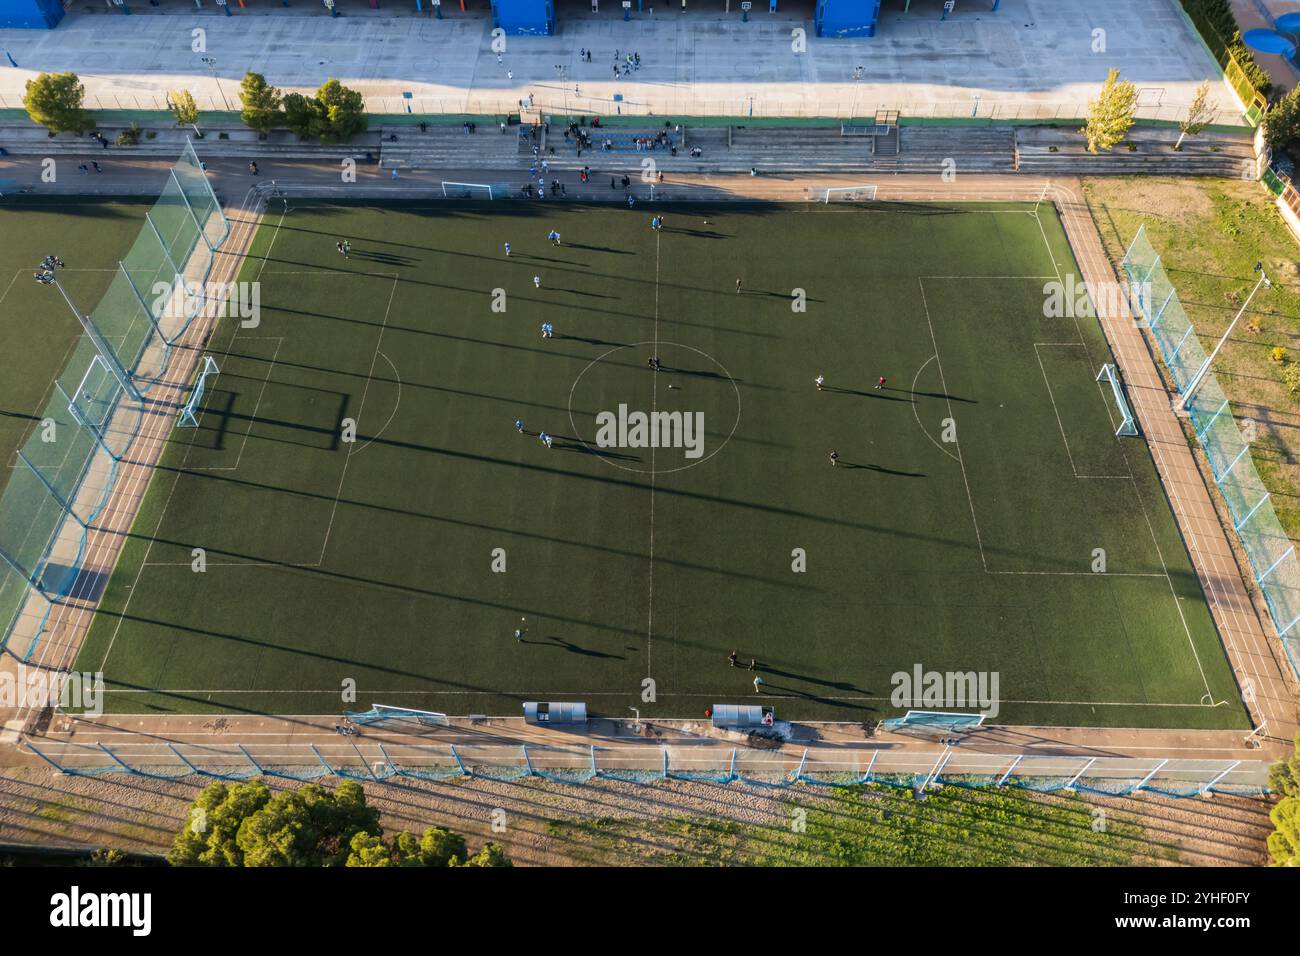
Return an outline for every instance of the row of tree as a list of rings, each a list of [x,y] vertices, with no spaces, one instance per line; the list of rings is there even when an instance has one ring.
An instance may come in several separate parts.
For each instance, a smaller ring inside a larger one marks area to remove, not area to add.
[[[367,805],[363,786],[348,780],[331,789],[312,784],[275,794],[259,779],[243,783],[213,783],[200,792],[190,811],[187,823],[176,836],[167,861],[178,866],[245,867],[281,866],[288,867],[446,867],[450,866],[507,867],[512,865],[499,844],[487,843],[478,853],[470,855],[463,837],[439,827],[428,827],[420,837],[407,832],[385,835],[377,810]]]
[[[362,95],[333,79],[328,80],[312,95],[284,93],[269,84],[261,74],[248,72],[242,81],[240,91],[242,122],[263,135],[278,126],[285,126],[302,140],[316,139],[324,143],[346,142],[368,126]],[[84,132],[94,127],[94,120],[84,108],[85,86],[74,72],[54,74],[42,73],[26,83],[23,102],[31,120],[53,132]],[[168,102],[177,124],[193,127],[199,135],[199,110],[193,94],[186,89],[169,93]]]
[[[1135,122],[1139,96],[1136,86],[1130,81],[1119,79],[1119,70],[1111,69],[1098,97],[1090,103],[1084,127],[1079,131],[1086,137],[1088,152],[1109,151],[1121,143]],[[1199,134],[1209,125],[1216,111],[1209,100],[1210,85],[1208,80],[1197,87],[1184,119],[1179,123],[1180,135],[1173,148],[1179,151],[1186,136]]]

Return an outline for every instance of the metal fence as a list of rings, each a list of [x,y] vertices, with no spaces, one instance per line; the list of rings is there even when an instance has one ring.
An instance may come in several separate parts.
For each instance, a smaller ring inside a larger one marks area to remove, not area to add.
[[[1255,467],[1249,444],[1237,426],[1228,398],[1209,365],[1209,359],[1143,226],[1139,230],[1121,263],[1129,281],[1130,302],[1151,333],[1179,396],[1183,398],[1197,437],[1208,460],[1213,477],[1231,515],[1234,530],[1250,564],[1254,580],[1263,595],[1286,655],[1300,677],[1300,637],[1295,629],[1300,622],[1300,560],[1272,505],[1269,493]]]
[[[550,82],[529,85],[534,95],[534,107],[552,115],[580,115],[693,118],[836,119],[870,118],[882,109],[898,110],[904,121],[917,119],[963,121],[974,124],[1028,122],[1081,122],[1087,113],[1087,102],[977,97],[952,101],[880,102],[864,97],[831,98],[824,94],[810,97],[742,96],[725,98],[702,96],[691,86],[659,87],[643,96],[634,93],[619,99],[584,95]],[[518,113],[524,103],[515,91],[477,89],[455,96],[366,97],[365,110],[372,115],[462,115],[495,116]],[[116,94],[86,95],[84,105],[90,111],[169,111],[165,92],[133,92]],[[1186,118],[1187,103],[1164,103],[1160,90],[1145,103],[1140,101],[1136,113],[1138,120],[1174,123]],[[201,113],[236,112],[239,101],[195,92],[195,99]],[[1247,128],[1251,124],[1235,105],[1216,110],[1212,124]],[[0,108],[22,109],[21,97],[15,94],[0,94]]]
[[[25,740],[24,746],[63,773],[79,775],[123,774],[170,779],[198,776],[232,781],[266,776],[308,781],[329,776],[375,782],[401,778],[432,780],[472,777],[507,781],[534,778],[577,784],[601,778],[650,784],[664,780],[691,780],[719,784],[741,783],[770,787],[881,784],[921,790],[939,785],[985,788],[1010,787],[1042,792],[1073,791],[1116,797],[1142,792],[1169,797],[1194,797],[1212,793],[1246,795],[1266,793],[1268,764],[1262,761],[1105,757],[975,753],[952,747],[933,752],[821,749],[767,751],[711,745],[573,746],[444,745],[377,742],[356,738],[339,744],[189,744],[148,741],[110,745]]]
[[[189,143],[171,170],[166,187],[145,217],[145,223],[97,305],[87,311],[68,294],[55,269],[51,285],[61,293],[84,330],[25,443],[21,446],[0,497],[0,648],[6,648],[17,633],[21,646],[8,648],[20,658],[29,658],[54,603],[75,592],[89,529],[109,499],[121,464],[147,413],[148,395],[168,369],[171,349],[205,304],[201,296],[173,295],[180,282],[201,289],[211,273],[216,249],[224,242],[230,228]]]

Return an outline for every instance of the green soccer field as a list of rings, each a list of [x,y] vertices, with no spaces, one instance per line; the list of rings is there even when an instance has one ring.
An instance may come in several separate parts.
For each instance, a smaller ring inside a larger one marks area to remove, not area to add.
[[[1078,274],[1055,212],[1020,205],[670,205],[662,232],[648,228],[653,208],[465,202],[415,207],[305,205],[267,216],[241,278],[260,283],[261,319],[254,329],[225,318],[208,345],[222,372],[209,382],[199,429],[175,429],[76,667],[104,671],[113,712],[337,713],[380,703],[458,713],[518,714],[521,700],[584,700],[597,715],[698,718],[711,703],[754,701],[750,658],[781,718],[859,721],[895,715],[893,675],[914,670],[997,674],[1001,723],[1207,728],[1249,727],[1222,647],[1143,439],[1114,437],[1119,412],[1096,372],[1111,357],[1094,318],[1044,318],[1044,284]],[[702,421],[702,442],[686,448],[599,443],[597,416],[621,408]]]

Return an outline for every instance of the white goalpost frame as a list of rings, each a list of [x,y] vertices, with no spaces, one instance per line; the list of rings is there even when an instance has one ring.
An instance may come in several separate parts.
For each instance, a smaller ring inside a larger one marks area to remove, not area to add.
[[[471,183],[448,181],[441,181],[442,193],[444,198],[448,198],[448,187],[457,187],[462,189],[475,190],[485,190],[487,199],[497,199],[491,184],[477,183]],[[473,198],[472,194],[469,198]]]
[[[875,201],[877,193],[877,184],[864,184],[859,186],[843,187],[832,187],[825,190],[823,197],[823,203],[831,203],[837,195],[844,194],[840,201]],[[847,195],[849,194],[863,194],[861,195]]]
[[[206,382],[209,375],[215,375],[220,373],[218,366],[210,355],[205,355],[201,368],[190,395],[178,416],[177,427],[188,428],[197,428],[199,424],[199,417],[202,412],[201,404],[206,392]]]
[[[365,724],[380,721],[410,719],[428,725],[445,725],[449,723],[448,716],[444,713],[390,705],[374,704],[369,711],[347,717],[348,722]],[[367,720],[357,720],[362,717],[367,717]]]
[[[1096,378],[1099,383],[1104,377],[1110,384],[1114,398],[1122,419],[1121,423],[1115,432],[1115,437],[1135,437],[1138,433],[1135,417],[1124,395],[1116,367],[1111,363],[1105,363],[1101,368]]]

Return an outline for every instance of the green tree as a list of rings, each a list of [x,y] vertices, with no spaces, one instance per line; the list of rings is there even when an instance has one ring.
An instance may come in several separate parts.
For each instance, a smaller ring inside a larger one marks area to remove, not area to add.
[[[512,867],[513,865],[506,856],[504,850],[498,843],[487,843],[477,854],[465,861],[463,865],[475,867]]]
[[[1296,87],[1278,100],[1270,107],[1263,120],[1265,142],[1271,150],[1277,152],[1285,149],[1300,136],[1300,87]]]
[[[23,103],[31,120],[54,132],[70,131],[80,133],[90,128],[93,124],[89,115],[83,108],[85,89],[77,75],[71,72],[55,74],[41,73],[34,79],[26,82]]]
[[[1300,866],[1300,733],[1295,737],[1293,754],[1270,767],[1268,781],[1270,789],[1282,797],[1269,813],[1276,831],[1268,837],[1267,846],[1275,866]]]
[[[1300,798],[1288,797],[1279,802],[1270,812],[1270,819],[1275,827],[1275,832],[1269,835],[1267,842],[1270,855],[1275,865],[1296,867],[1300,865]]]
[[[345,781],[332,790],[313,784],[278,794],[241,824],[236,840],[244,855],[244,866],[339,866],[346,863],[352,838],[359,832],[382,834],[377,811],[367,806],[363,788],[356,781]]]
[[[179,90],[170,92],[169,99],[169,105],[178,126],[191,126],[201,139],[203,135],[198,127],[199,110],[192,94],[187,90]]]
[[[264,76],[250,70],[241,81],[240,98],[242,106],[240,116],[245,125],[261,133],[267,132],[281,119],[281,92],[267,83]]]
[[[1104,150],[1108,151],[1121,142],[1134,123],[1138,96],[1137,89],[1131,81],[1119,81],[1119,70],[1111,69],[1097,99],[1090,102],[1085,126],[1081,131],[1087,139],[1087,150],[1092,153]]]
[[[1175,151],[1180,150],[1185,137],[1189,135],[1198,135],[1209,125],[1215,114],[1215,109],[1209,101],[1210,85],[1208,79],[1197,87],[1185,117],[1180,124],[1180,135],[1174,147]]]
[[[238,833],[244,821],[271,801],[271,792],[260,779],[244,783],[229,784],[222,782],[213,783],[200,792],[191,808],[185,825],[175,838],[167,859],[172,865],[183,866],[201,865],[238,867],[244,865],[244,852],[237,842]]]
[[[301,140],[305,140],[317,134],[322,121],[320,115],[319,105],[315,98],[296,93],[288,93],[283,100],[283,106],[285,125]]]
[[[364,99],[360,93],[344,86],[336,79],[329,79],[317,92],[316,99],[322,122],[318,132],[321,141],[330,143],[347,142],[356,134],[366,129],[368,120],[364,110]]]
[[[392,853],[389,848],[385,846],[381,838],[365,832],[359,832],[352,837],[350,844],[351,852],[346,862],[346,867],[389,867],[395,865]]]
[[[419,842],[419,855],[420,865],[432,867],[441,867],[460,864],[467,856],[465,841],[462,836],[438,827],[429,827],[424,832]]]

